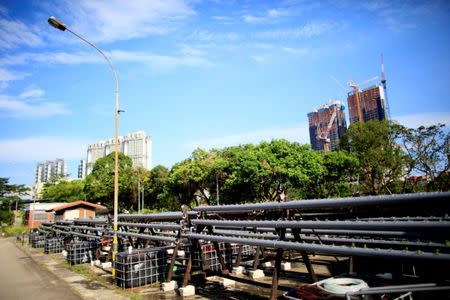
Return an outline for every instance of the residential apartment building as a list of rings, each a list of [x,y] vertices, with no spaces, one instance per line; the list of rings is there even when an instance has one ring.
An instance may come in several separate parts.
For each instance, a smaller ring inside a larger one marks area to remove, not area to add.
[[[86,160],[80,160],[80,162],[78,166],[78,178],[80,179],[84,179],[86,176],[87,167],[87,163]]]
[[[364,123],[370,120],[383,120],[387,119],[387,111],[386,100],[385,85],[379,84],[364,89],[359,91],[360,107]],[[357,105],[355,91],[353,91],[348,93],[347,102],[348,100],[349,116],[350,124],[359,121]]]
[[[133,162],[133,166],[140,166],[150,170],[151,168],[151,160],[152,156],[151,147],[151,137],[143,131],[131,132],[125,136],[119,136],[119,151],[130,157]],[[98,159],[106,156],[114,151],[115,143],[115,138],[104,141],[99,141],[88,145],[86,167],[86,175],[91,174],[95,161]]]
[[[308,118],[311,148],[318,151],[322,150],[326,151],[335,150],[338,148],[340,138],[342,137],[346,130],[345,107],[340,100],[331,100],[330,102],[307,114]]]
[[[66,164],[64,159],[57,159],[54,161],[47,161],[43,163],[38,163],[36,168],[35,177],[35,184],[44,183],[50,180],[51,180],[52,177],[60,175],[63,176],[67,174],[67,169]]]

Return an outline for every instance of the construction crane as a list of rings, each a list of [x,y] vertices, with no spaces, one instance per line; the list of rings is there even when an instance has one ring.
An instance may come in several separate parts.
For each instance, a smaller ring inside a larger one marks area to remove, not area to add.
[[[359,87],[360,86],[367,83],[372,81],[378,79],[378,75],[374,77],[369,79],[361,83],[357,84],[351,79],[350,78],[348,82],[349,86],[353,88],[355,97],[358,119],[360,122],[364,122],[362,111],[360,98]]]
[[[326,127],[325,127],[322,131],[318,125],[316,135],[318,140],[322,140],[324,144],[324,151],[326,152],[330,151],[330,142],[329,133],[335,119],[337,115],[337,107],[334,107],[333,112],[329,121]]]
[[[390,108],[387,94],[386,85],[386,81],[384,69],[384,58],[382,53],[381,55],[381,71],[382,69],[381,76],[381,84],[382,82],[385,98],[385,106],[387,114],[387,119],[391,121]]]

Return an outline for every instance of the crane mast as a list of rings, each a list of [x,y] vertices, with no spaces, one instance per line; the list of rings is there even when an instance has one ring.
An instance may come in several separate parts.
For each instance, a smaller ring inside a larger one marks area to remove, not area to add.
[[[324,144],[324,151],[326,152],[330,151],[330,142],[329,133],[332,126],[337,115],[337,107],[334,107],[333,112],[328,123],[326,127],[322,130],[318,127],[317,137],[319,140],[323,140]]]

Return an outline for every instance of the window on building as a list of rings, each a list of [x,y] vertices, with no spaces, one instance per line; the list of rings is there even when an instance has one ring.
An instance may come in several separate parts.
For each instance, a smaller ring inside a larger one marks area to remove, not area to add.
[[[36,213],[38,214],[33,214],[33,220],[38,221],[46,221],[47,219],[47,214],[45,213]]]

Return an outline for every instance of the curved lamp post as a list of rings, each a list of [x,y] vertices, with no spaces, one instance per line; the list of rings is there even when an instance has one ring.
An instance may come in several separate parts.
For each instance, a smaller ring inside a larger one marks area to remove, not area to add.
[[[66,24],[52,16],[48,19],[48,23],[52,26],[62,31],[66,30],[74,35],[98,51],[108,63],[113,73],[115,80],[116,85],[115,94],[115,156],[114,183],[114,224],[113,251],[112,258],[114,263],[118,248],[117,231],[118,227],[117,223],[118,209],[118,173],[119,175],[118,166],[118,138],[119,116],[118,84],[118,79],[116,71],[112,63],[108,57],[98,48],[93,44],[78,34],[69,29]],[[115,268],[113,265],[113,277],[115,277]]]

